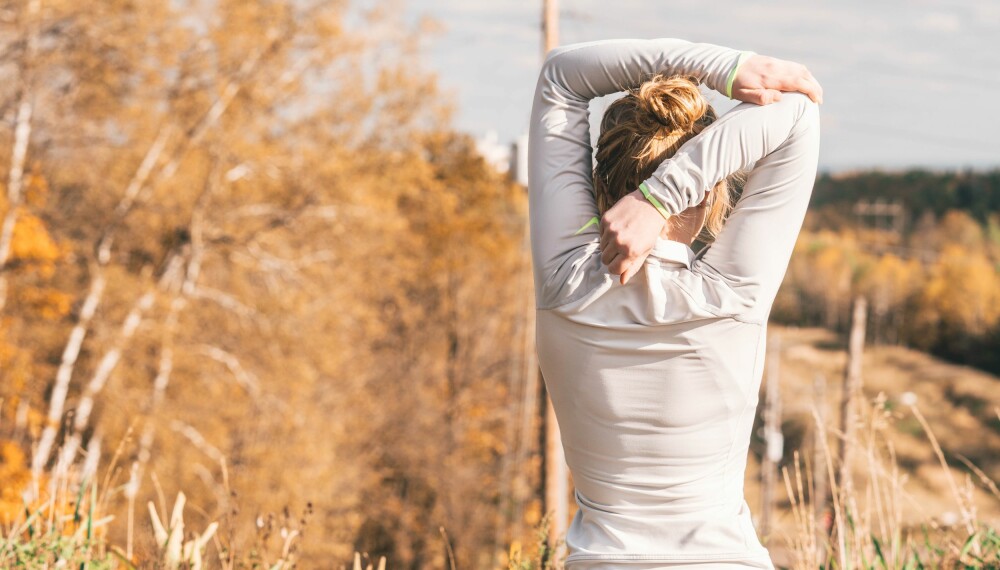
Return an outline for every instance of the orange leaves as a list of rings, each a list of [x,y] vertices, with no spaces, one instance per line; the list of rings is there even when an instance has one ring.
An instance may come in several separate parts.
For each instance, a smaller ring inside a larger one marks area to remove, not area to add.
[[[67,315],[70,311],[73,299],[73,295],[48,287],[23,287],[14,292],[15,302],[19,303],[23,308],[44,319],[53,320]]]
[[[892,343],[902,339],[928,350],[947,336],[956,338],[986,335],[1000,323],[1000,248],[993,247],[995,230],[992,220],[985,228],[965,211],[950,210],[939,219],[925,214],[909,234],[897,235],[891,232],[861,231],[845,228],[840,231],[802,232],[781,295],[784,301],[780,306],[800,309],[799,318],[823,318],[823,325],[834,327],[842,323],[839,315],[846,315],[848,298],[858,293],[866,295],[872,304],[875,334],[883,333]]]
[[[56,241],[41,218],[33,214],[31,209],[44,209],[49,188],[45,178],[39,172],[37,163],[25,177],[23,205],[16,206],[16,210],[4,214],[16,214],[4,276],[14,285],[7,292],[8,302],[12,302],[22,309],[46,319],[56,319],[69,313],[71,301],[70,296],[48,286],[47,282],[55,276],[57,264],[66,257],[67,250]],[[0,350],[0,367],[9,363]]]
[[[24,211],[19,214],[13,237],[11,263],[21,262],[30,264],[39,269],[43,276],[50,276],[54,268],[54,263],[62,257],[63,252],[51,235],[41,219]]]
[[[24,199],[24,203],[29,206],[35,208],[41,208],[45,206],[47,200],[49,189],[48,183],[44,177],[37,170],[41,167],[37,164],[33,164],[33,172],[25,174]]]
[[[0,522],[6,526],[24,515],[24,506],[20,491],[25,488],[31,478],[31,474],[27,464],[25,453],[17,443],[7,440],[0,440]]]
[[[957,244],[947,244],[941,251],[937,261],[931,268],[928,278],[921,291],[919,317],[925,322],[931,323],[941,321],[956,329],[975,335],[984,333],[1000,321],[1000,278],[994,264],[980,251],[968,249]]]
[[[887,253],[878,257],[862,277],[859,288],[872,300],[874,311],[883,315],[891,309],[896,309],[917,290],[922,282],[924,271],[918,260],[901,258],[891,253]]]
[[[32,214],[22,207],[14,228],[9,266],[15,277],[15,285],[10,293],[11,301],[23,309],[44,319],[56,319],[66,315],[71,309],[72,296],[45,284],[55,276],[57,266],[67,255],[69,247],[59,244],[51,234],[42,219]],[[29,203],[43,204],[46,188],[42,176],[33,175],[28,177],[27,198]],[[18,283],[17,276],[24,278]]]
[[[526,309],[525,192],[486,167],[468,138],[453,132],[445,120],[447,103],[415,59],[418,38],[388,10],[383,26],[344,30],[338,3],[279,1],[264,4],[225,0],[211,5],[196,28],[169,6],[134,7],[127,2],[104,3],[52,39],[44,72],[67,83],[67,92],[51,92],[51,82],[38,82],[37,147],[28,155],[45,167],[27,176],[7,274],[11,287],[0,340],[1,375],[0,398],[51,404],[54,379],[63,377],[66,407],[93,401],[90,424],[115,440],[132,420],[148,415],[153,444],[149,468],[171,484],[199,490],[191,504],[212,505],[211,487],[190,484],[195,476],[215,476],[202,455],[232,458],[246,511],[304,497],[322,498],[327,512],[362,512],[389,521],[397,561],[430,560],[439,520],[452,522],[460,567],[491,546],[502,515],[482,508],[497,502],[500,455],[508,451],[509,394],[501,390],[524,359],[523,316]],[[314,565],[357,541],[360,516],[346,526],[330,522],[305,544]],[[129,310],[151,289],[157,300],[136,321]],[[107,234],[114,237],[108,258],[94,262],[95,247]],[[526,466],[515,475],[520,482],[535,472]],[[152,492],[147,479],[138,492]],[[53,416],[66,417],[61,403]]]

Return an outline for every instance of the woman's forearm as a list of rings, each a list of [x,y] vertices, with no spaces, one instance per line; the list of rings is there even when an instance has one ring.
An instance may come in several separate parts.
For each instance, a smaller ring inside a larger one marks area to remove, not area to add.
[[[696,43],[679,39],[628,39],[624,40],[607,40],[574,44],[554,49],[547,57],[542,74],[560,94],[580,100],[587,100],[636,87],[650,76],[657,73],[690,75],[696,77],[711,88],[723,94],[727,93],[727,83],[742,53],[752,53],[706,43]]]
[[[815,105],[805,95],[789,94],[780,102],[764,106],[745,103],[732,110],[715,123],[687,142],[670,158],[660,164],[649,179],[644,182],[648,191],[671,216],[702,202],[708,190],[733,173],[744,169],[772,152],[788,138],[807,111],[815,112]]]

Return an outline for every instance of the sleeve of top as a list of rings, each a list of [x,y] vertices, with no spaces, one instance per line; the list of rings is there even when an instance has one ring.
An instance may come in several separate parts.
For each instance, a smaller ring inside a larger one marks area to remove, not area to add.
[[[693,75],[719,93],[725,93],[728,76],[738,62],[740,51],[714,45],[675,39],[609,40],[568,45],[551,51],[540,72],[533,101],[529,135],[528,164],[530,226],[537,308],[546,308],[574,300],[588,290],[586,279],[611,278],[589,266],[599,263],[599,234],[596,224],[578,232],[598,212],[592,186],[592,153],[588,115],[588,100],[637,86],[656,73]],[[678,207],[684,199],[678,197],[672,202]]]
[[[759,321],[766,319],[785,273],[810,200],[817,169],[820,136],[818,106],[802,93],[785,93],[781,101],[765,106],[742,103],[683,145],[674,156],[664,161],[646,183],[651,192],[672,215],[700,203],[708,190],[728,175],[753,165],[742,193],[716,239],[692,266],[693,270],[735,292],[746,308],[742,318]]]

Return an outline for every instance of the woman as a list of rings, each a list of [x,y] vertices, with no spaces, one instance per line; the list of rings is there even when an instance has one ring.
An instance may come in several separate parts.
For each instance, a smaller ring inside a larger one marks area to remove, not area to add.
[[[793,92],[768,105],[743,103],[714,122],[705,103],[676,75],[690,76],[727,95],[737,82],[746,93],[755,78],[767,88],[768,74],[744,74],[740,66],[748,54],[713,45],[666,39],[600,41],[554,49],[543,67],[535,93],[529,144],[529,183],[539,362],[560,426],[566,460],[572,472],[579,509],[567,533],[567,567],[574,570],[680,568],[773,568],[767,550],[759,543],[743,493],[744,471],[764,361],[767,318],[803,220],[816,172],[819,137],[817,105],[804,95]],[[592,170],[587,107],[590,99],[629,89],[625,103],[615,102],[602,126],[596,165]],[[742,195],[728,216],[726,178],[751,166]],[[711,246],[696,254],[689,246],[707,223],[717,234]],[[628,265],[647,252],[642,264]]]

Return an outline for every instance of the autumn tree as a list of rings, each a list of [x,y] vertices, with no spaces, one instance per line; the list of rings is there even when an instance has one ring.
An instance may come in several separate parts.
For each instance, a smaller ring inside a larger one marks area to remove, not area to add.
[[[227,553],[250,543],[255,515],[313,503],[315,510],[299,552],[304,561],[348,560],[353,548],[388,554],[397,568],[444,563],[443,526],[463,567],[495,560],[503,520],[495,507],[500,458],[507,454],[511,363],[525,347],[520,327],[527,260],[521,247],[526,204],[523,191],[495,173],[476,155],[468,138],[451,132],[446,103],[416,59],[424,29],[395,20],[393,11],[322,2],[104,2],[96,5],[36,0],[10,3],[3,38],[9,40],[2,100],[9,128],[0,130],[3,166],[15,182],[1,211],[10,229],[0,274],[7,286],[1,356],[4,417],[29,417],[23,424],[1,424],[1,437],[20,446],[42,500],[48,484],[103,464],[89,460],[122,445],[122,482],[112,504],[123,520],[129,501],[158,500],[153,477],[169,496],[183,489],[197,510],[191,525],[222,519]],[[118,529],[111,537],[139,561],[155,552],[151,535]]]

